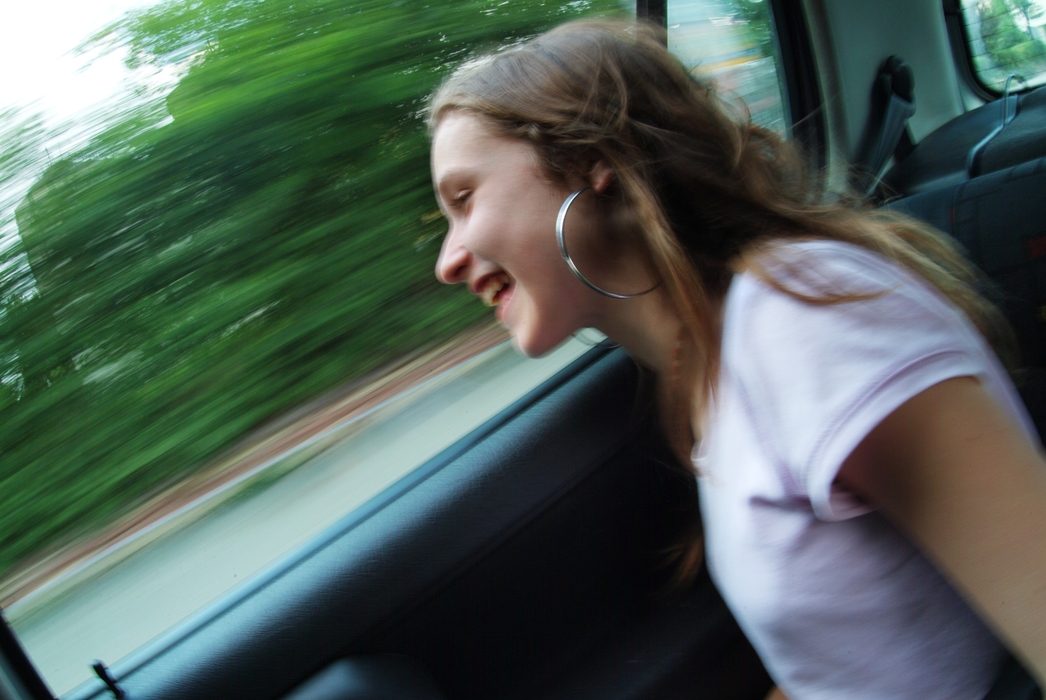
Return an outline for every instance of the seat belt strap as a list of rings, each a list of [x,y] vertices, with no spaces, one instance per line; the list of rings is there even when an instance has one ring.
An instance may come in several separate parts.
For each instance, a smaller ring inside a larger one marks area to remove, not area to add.
[[[914,93],[914,77],[910,66],[898,56],[890,56],[881,67],[876,82],[877,88],[885,98],[885,109],[878,131],[878,137],[873,139],[866,158],[862,159],[862,168],[871,178],[866,186],[864,194],[871,195],[876,189],[888,163],[889,158],[896,150],[905,131],[908,121],[915,112]]]

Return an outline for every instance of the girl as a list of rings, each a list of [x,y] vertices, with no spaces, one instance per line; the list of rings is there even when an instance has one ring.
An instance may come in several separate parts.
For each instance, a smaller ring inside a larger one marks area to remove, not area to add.
[[[843,203],[826,203],[807,177],[799,158],[773,134],[735,117],[709,87],[694,81],[663,47],[654,28],[580,21],[463,68],[442,86],[431,101],[432,171],[437,199],[450,224],[436,268],[441,281],[464,284],[491,306],[525,355],[540,356],[583,327],[596,327],[659,375],[666,430],[678,452],[693,462],[699,478],[707,564],[714,580],[783,693],[792,698],[984,698],[1011,649],[1041,682],[1046,675],[1046,474],[1033,429],[997,356],[1008,357],[1005,321],[975,290],[975,272],[941,235],[913,221]]]

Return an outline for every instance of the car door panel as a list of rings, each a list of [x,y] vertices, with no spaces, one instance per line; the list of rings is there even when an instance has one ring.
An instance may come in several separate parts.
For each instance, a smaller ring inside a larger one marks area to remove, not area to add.
[[[445,696],[437,688],[434,680],[407,657],[392,655],[376,655],[336,661],[287,696],[285,700],[444,700]]]

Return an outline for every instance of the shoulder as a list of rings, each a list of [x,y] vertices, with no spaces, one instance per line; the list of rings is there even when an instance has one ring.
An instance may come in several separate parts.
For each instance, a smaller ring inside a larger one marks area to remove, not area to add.
[[[829,291],[841,291],[837,289],[827,288],[824,285],[841,285],[846,291],[873,290],[883,286],[908,280],[911,276],[897,263],[871,250],[854,244],[835,240],[811,239],[792,241],[781,240],[771,243],[756,258],[773,277],[783,282],[788,282],[808,292]]]
[[[775,244],[757,259],[760,268],[745,270],[734,279],[724,307],[723,359],[738,369],[757,374],[764,381],[788,381],[790,373],[778,370],[812,365],[819,375],[837,368],[846,372],[871,364],[883,372],[897,370],[914,359],[942,353],[983,355],[988,347],[970,321],[926,281],[879,254],[855,245],[836,241],[813,240]]]
[[[828,513],[828,490],[844,458],[878,422],[909,398],[942,381],[955,376],[976,376],[998,381],[1000,371],[987,345],[969,320],[930,285],[887,258],[854,245],[831,241],[805,241],[775,245],[760,258],[761,274],[749,269],[735,277],[725,303],[722,354],[723,372],[729,374],[730,384],[742,391],[751,417],[774,459],[785,465],[824,518]]]
[[[904,297],[914,303],[916,308],[928,307],[937,313],[962,318],[930,283],[914,274],[895,261],[873,251],[854,244],[831,240],[802,240],[798,241],[782,241],[771,244],[754,257],[755,266],[740,273],[736,280],[748,295],[770,300],[783,293],[788,299],[813,302],[852,297],[856,300],[885,303]],[[828,305],[858,311],[865,307],[859,304],[833,304]]]

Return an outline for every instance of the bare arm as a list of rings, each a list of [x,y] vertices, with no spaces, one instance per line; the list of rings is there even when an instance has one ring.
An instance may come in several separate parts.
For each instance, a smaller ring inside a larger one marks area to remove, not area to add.
[[[965,377],[944,381],[907,401],[883,421],[865,439],[843,465],[837,480],[878,507],[932,559],[1045,688],[1046,674],[1046,464],[1040,454],[976,379]]]

